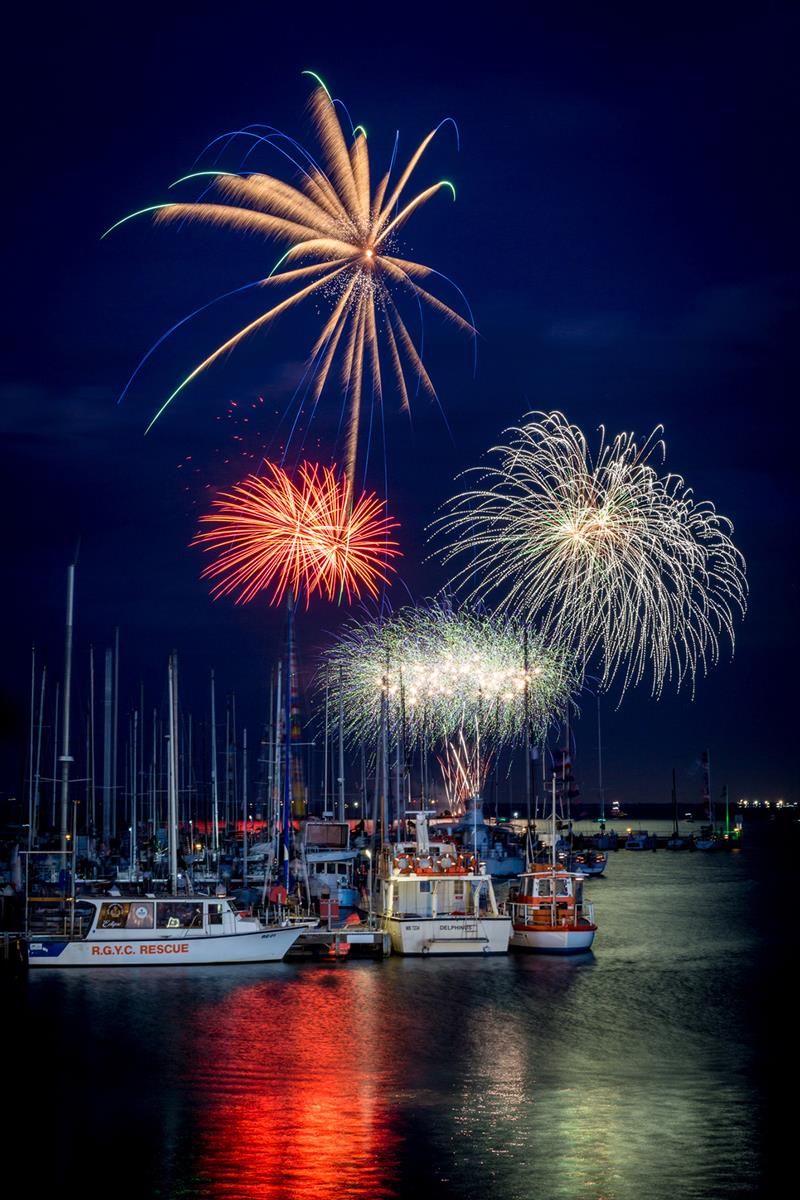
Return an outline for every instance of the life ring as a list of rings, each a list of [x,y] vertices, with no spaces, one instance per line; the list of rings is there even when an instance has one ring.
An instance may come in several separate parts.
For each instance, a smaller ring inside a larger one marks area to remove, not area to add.
[[[422,855],[417,857],[415,863],[415,869],[417,874],[429,874],[433,872],[433,856],[429,855]]]
[[[439,859],[439,865],[441,866],[442,870],[449,873],[456,864],[457,862],[457,857],[453,854],[449,852],[444,852]]]
[[[393,869],[400,873],[407,874],[411,871],[413,864],[413,857],[407,854],[400,854],[393,859]]]

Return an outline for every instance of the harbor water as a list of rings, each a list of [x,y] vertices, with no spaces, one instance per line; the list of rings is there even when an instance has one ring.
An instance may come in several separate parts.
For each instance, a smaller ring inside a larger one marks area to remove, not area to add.
[[[600,925],[593,952],[568,959],[516,954],[488,959],[399,959],[216,968],[37,972],[3,983],[7,1175],[15,1161],[37,1195],[64,1188],[149,1197],[289,1198],[294,1197],[497,1197],[503,1200],[670,1200],[764,1195],[790,1159],[789,1115],[778,1100],[783,1071],[792,1080],[793,1016],[789,978],[798,943],[789,908],[795,848],[761,830],[736,852],[612,853],[606,877],[586,883]]]

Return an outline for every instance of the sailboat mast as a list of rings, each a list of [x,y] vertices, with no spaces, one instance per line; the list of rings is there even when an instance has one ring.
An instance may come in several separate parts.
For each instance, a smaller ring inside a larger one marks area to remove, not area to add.
[[[178,695],[177,656],[174,651],[169,658],[169,745],[168,774],[168,850],[170,891],[173,895],[177,894],[177,794],[178,760],[177,730],[178,726]]]
[[[291,745],[292,656],[293,652],[293,593],[290,587],[287,596],[287,664],[284,715],[285,720],[284,741],[285,758],[282,821],[283,869],[283,885],[288,891],[289,881],[289,832],[291,808]]]
[[[61,814],[60,825],[62,854],[67,852],[69,839],[69,823],[68,818],[69,796],[69,768],[72,761],[70,754],[70,712],[74,590],[75,562],[68,569],[65,645],[65,672],[63,702],[61,773]]]
[[[344,761],[344,733],[343,710],[343,676],[340,668],[339,681],[338,724],[338,762],[339,806],[338,821],[345,821],[345,784]]]
[[[217,756],[216,705],[215,696],[215,673],[212,668],[210,676],[211,704],[211,773],[212,795],[212,847],[215,864],[219,861],[219,806]]]

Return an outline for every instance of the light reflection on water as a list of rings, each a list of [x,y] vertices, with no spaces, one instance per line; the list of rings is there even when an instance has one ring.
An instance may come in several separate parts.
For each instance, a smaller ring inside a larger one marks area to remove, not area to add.
[[[49,1122],[58,1152],[40,1164],[41,1183],[85,1181],[88,1161],[92,1179],[123,1179],[142,1195],[240,1198],[417,1196],[435,1187],[437,1196],[497,1196],[509,1200],[586,1197],[598,1200],[754,1195],[763,1172],[768,1042],[756,1017],[774,967],[769,940],[777,936],[763,906],[765,859],[756,848],[745,855],[612,855],[607,878],[589,882],[601,926],[594,952],[566,960],[520,955],[477,961],[450,959],[179,970],[32,973],[10,996],[26,1053],[25,1077],[58,1123]]]

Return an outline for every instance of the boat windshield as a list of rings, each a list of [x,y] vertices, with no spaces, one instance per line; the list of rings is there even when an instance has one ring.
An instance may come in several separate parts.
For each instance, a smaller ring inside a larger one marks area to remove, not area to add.
[[[191,902],[157,902],[157,925],[158,929],[197,928],[202,929],[203,923],[203,907],[201,903]]]

